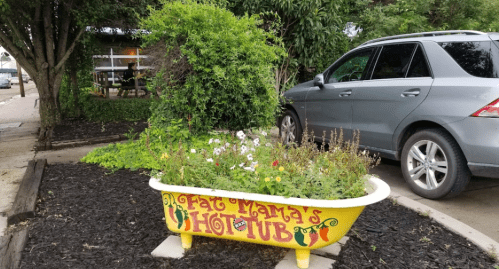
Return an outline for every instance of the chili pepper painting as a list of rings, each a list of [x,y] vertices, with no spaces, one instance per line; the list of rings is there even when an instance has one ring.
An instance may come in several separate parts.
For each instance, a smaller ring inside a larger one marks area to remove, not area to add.
[[[186,210],[184,210],[184,221],[186,225],[185,227],[185,231],[191,230],[190,229],[191,225],[190,220],[189,218]]]
[[[323,228],[321,228],[319,232],[321,239],[327,242],[329,241],[329,237],[328,239],[327,235],[329,231],[329,228],[327,226],[323,226]]]
[[[309,234],[311,240],[308,246],[311,247],[318,241],[319,235],[316,230],[315,231],[312,227]]]
[[[176,221],[174,214],[174,209],[172,205],[170,203],[169,208],[169,212],[170,218],[175,222],[173,223],[177,223],[177,219]]]
[[[294,228],[295,232],[294,237],[296,242],[301,246],[306,246],[308,245],[304,243],[304,236],[302,232],[300,227],[296,227]]]
[[[180,206],[178,204],[177,206],[177,210],[176,208],[175,214],[177,218],[178,222],[178,227],[176,228],[180,229],[182,227],[183,223],[183,214]]]

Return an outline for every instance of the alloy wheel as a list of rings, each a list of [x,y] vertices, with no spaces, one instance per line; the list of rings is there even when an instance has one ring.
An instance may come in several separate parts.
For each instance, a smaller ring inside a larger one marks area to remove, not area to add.
[[[282,120],[281,125],[281,138],[284,144],[289,144],[295,142],[296,136],[296,123],[290,115],[286,115]]]
[[[407,169],[412,181],[422,188],[428,190],[432,190],[436,189],[443,184],[447,177],[448,171],[448,160],[442,148],[435,142],[428,140],[422,140],[415,143],[410,149],[408,153],[407,164]]]

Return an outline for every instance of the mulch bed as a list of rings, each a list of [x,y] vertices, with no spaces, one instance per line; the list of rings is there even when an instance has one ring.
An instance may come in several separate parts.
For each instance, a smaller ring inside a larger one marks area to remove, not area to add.
[[[144,120],[135,122],[110,122],[106,123],[94,122],[90,122],[80,118],[69,118],[65,119],[54,128],[53,137],[53,141],[77,140],[82,139],[101,137],[113,135],[126,134],[130,133],[131,131],[135,134],[141,133],[148,126],[147,121]]]
[[[283,257],[287,250],[282,248],[195,236],[192,249],[181,259],[154,259],[150,254],[166,237],[172,234],[165,225],[160,193],[148,186],[149,177],[146,171],[119,170],[113,174],[95,165],[78,163],[74,164],[55,164],[47,167],[41,183],[36,218],[29,222],[29,238],[21,259],[21,268],[273,268]],[[366,208],[349,233],[350,239],[336,259],[335,268],[493,268],[494,262],[488,255],[466,240],[450,232],[432,220],[395,203],[386,200]]]

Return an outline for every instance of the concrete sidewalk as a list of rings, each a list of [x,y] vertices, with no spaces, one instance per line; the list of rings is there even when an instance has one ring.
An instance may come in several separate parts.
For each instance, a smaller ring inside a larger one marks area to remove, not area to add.
[[[0,104],[0,202],[0,236],[2,236],[7,223],[7,213],[11,208],[19,188],[19,185],[27,168],[28,162],[33,159],[35,155],[34,146],[37,139],[37,134],[40,124],[40,120],[38,110],[38,93],[30,93],[26,97],[22,98],[18,95]]]

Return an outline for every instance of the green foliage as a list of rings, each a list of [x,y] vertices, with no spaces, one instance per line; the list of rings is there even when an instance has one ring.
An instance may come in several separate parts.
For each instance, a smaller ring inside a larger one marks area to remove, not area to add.
[[[61,107],[61,112],[64,117],[77,117],[77,104],[80,104],[80,100],[86,96],[92,86],[93,80],[92,76],[88,68],[82,68],[77,72],[78,82],[78,91],[77,100],[75,100],[75,96],[73,95],[72,88],[71,80],[67,71],[64,76],[62,81],[61,86],[59,93],[59,103]]]
[[[276,35],[282,38],[290,58],[288,63],[285,59],[281,66],[282,70],[288,67],[288,76],[293,76],[297,71],[301,71],[300,80],[309,79],[317,73],[321,72],[348,49],[348,37],[342,33],[346,23],[343,11],[344,6],[348,4],[348,0],[296,0],[292,1],[286,0],[233,0],[228,2],[230,9],[237,15],[241,16],[245,14],[262,14],[265,26],[273,29]],[[273,22],[276,26],[272,27]]]
[[[358,153],[358,139],[353,142],[344,144],[340,136],[333,135],[329,146],[332,150],[326,151],[324,146],[319,150],[314,142],[309,142],[309,138],[305,133],[302,146],[287,148],[280,143],[271,143],[265,133],[251,133],[251,140],[240,131],[236,135],[220,134],[204,140],[199,139],[199,143],[187,145],[180,143],[165,148],[162,154],[156,154],[153,149],[154,158],[160,167],[161,173],[152,173],[160,177],[163,183],[167,184],[266,194],[315,199],[340,199],[358,197],[365,195],[365,177],[374,159],[370,157],[364,152]]]
[[[150,109],[152,99],[135,98],[127,99],[118,99],[112,100],[100,98],[88,93],[89,89],[83,89],[82,91],[87,93],[82,94],[80,101],[80,105],[82,109],[84,117],[91,121],[105,122],[122,121],[129,121],[146,120],[151,116]]]
[[[243,129],[253,127],[273,125],[278,108],[278,98],[274,86],[273,66],[284,53],[283,49],[270,43],[278,42],[274,36],[257,27],[260,23],[257,16],[236,18],[231,12],[215,6],[190,2],[174,2],[165,4],[161,10],[151,10],[151,16],[142,21],[141,27],[150,33],[141,35],[145,45],[164,44],[166,56],[176,70],[180,63],[187,71],[171,78],[174,73],[158,72],[153,85],[162,89],[161,101],[153,105],[151,121],[153,125],[163,128],[169,125],[172,119],[183,119],[193,133],[207,132],[215,127],[233,129]],[[173,58],[174,53],[178,53],[178,57]]]
[[[360,27],[364,29],[354,41],[352,45],[355,46],[368,40],[375,38],[386,36],[409,33],[442,30],[476,30],[488,32],[499,30],[499,18],[497,15],[497,8],[499,8],[499,1],[495,0],[406,0],[391,1],[387,6],[381,3],[374,4],[369,0],[352,0],[347,11],[350,20],[355,22]]]

